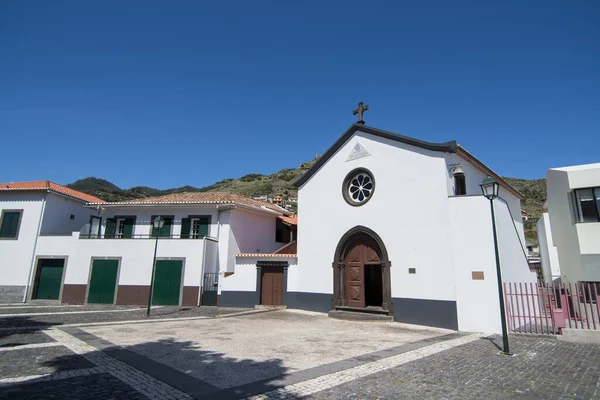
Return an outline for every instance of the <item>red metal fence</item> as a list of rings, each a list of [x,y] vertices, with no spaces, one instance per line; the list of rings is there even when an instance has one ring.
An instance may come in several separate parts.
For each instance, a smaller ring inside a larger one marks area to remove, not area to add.
[[[565,284],[561,283],[543,284],[516,282],[518,283],[504,283],[504,296],[509,330],[513,332],[540,334],[561,334],[562,328],[581,329],[600,329],[600,308],[598,302],[600,295],[598,284],[590,283]]]

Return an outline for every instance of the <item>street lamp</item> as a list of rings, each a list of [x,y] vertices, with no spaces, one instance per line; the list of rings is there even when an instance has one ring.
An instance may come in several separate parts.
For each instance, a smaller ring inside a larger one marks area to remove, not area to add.
[[[154,282],[155,276],[156,260],[158,240],[159,237],[164,224],[164,220],[159,216],[154,219],[153,224],[156,233],[156,237],[154,253],[153,259],[152,270],[150,289],[148,300],[147,311],[147,316],[149,316],[151,307],[153,291]]]
[[[482,182],[480,186],[484,195],[490,202],[495,253],[498,289],[501,319],[503,339],[503,354],[510,355],[507,329],[503,291],[502,277],[501,273],[496,226],[494,206],[494,201],[498,196],[499,188],[499,184],[494,178],[487,176]]]

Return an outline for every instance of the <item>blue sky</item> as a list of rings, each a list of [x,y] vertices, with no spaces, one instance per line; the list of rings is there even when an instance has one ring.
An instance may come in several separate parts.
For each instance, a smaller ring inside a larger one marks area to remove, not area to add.
[[[429,141],[456,140],[501,175],[526,178],[543,178],[549,167],[600,162],[600,1],[507,1],[329,2],[317,1],[37,1],[1,1],[0,6],[0,181],[49,179],[64,184],[90,175],[107,179],[123,188],[139,185],[166,188],[186,185],[202,186],[249,173],[271,173],[285,167],[294,167],[324,151],[356,120],[351,112],[359,100],[371,105],[364,117],[368,125]]]

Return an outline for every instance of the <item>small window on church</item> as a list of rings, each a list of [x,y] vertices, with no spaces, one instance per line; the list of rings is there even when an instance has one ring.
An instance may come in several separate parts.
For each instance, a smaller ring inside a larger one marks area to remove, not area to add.
[[[465,175],[463,174],[456,174],[454,175],[455,191],[455,195],[465,195],[467,194],[466,189],[466,184]]]
[[[349,205],[358,206],[365,204],[372,197],[375,187],[375,183],[372,174],[367,170],[363,168],[359,168],[350,172],[346,177],[343,184],[342,193],[344,198]]]

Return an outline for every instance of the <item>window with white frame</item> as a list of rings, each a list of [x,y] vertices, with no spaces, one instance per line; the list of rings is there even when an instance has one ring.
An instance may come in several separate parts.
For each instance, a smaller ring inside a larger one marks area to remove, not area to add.
[[[191,218],[191,223],[190,238],[191,238],[195,239],[200,238],[201,225],[200,218]]]
[[[188,239],[201,239],[208,236],[210,223],[211,219],[210,216],[195,215],[191,215],[186,218],[182,218],[181,223],[181,238]]]
[[[575,196],[577,216],[577,222],[600,222],[600,187],[594,187],[596,188],[576,189],[575,192]]]
[[[125,230],[125,219],[123,218],[118,218],[116,221],[116,228],[115,237],[118,238],[123,238]]]

